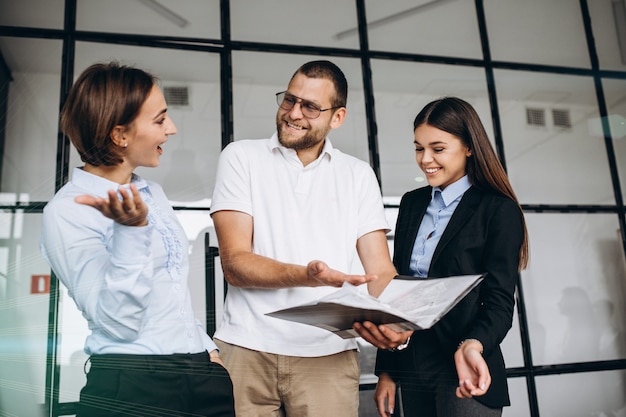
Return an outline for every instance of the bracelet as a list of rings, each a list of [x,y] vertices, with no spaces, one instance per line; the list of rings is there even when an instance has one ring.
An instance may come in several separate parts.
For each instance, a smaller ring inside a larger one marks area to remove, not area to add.
[[[455,350],[459,350],[464,343],[472,341],[472,342],[476,342],[480,344],[480,349],[479,351],[482,356],[483,352],[483,346],[481,342],[477,339],[473,338],[463,339],[457,346],[457,349]]]
[[[410,339],[410,335],[405,342],[397,346],[398,347],[388,349],[388,351],[394,352],[399,351],[406,349],[409,345]]]

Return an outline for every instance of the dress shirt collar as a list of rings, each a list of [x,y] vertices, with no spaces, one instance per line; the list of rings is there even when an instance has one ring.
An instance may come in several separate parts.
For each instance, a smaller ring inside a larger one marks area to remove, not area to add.
[[[431,198],[434,199],[435,191],[441,191],[441,196],[446,207],[449,205],[466,192],[471,186],[467,174],[461,178],[455,182],[449,185],[443,190],[438,187],[433,187],[431,194]]]
[[[121,185],[100,176],[87,172],[81,167],[75,167],[73,170],[71,182],[77,186],[84,189],[89,190],[89,193],[96,196],[106,197],[109,190],[116,190],[120,188],[128,189],[130,184],[125,184]],[[142,178],[133,173],[131,179],[131,183],[135,184],[138,189],[146,188],[147,182]]]

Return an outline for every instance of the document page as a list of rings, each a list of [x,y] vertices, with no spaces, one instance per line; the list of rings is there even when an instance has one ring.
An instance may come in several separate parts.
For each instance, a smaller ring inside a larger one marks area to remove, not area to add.
[[[468,275],[442,278],[426,278],[420,279],[412,277],[398,276],[390,282],[378,299],[348,283],[344,283],[341,289],[312,303],[267,313],[269,316],[316,326],[333,332],[343,338],[359,336],[351,329],[354,322],[370,321],[377,324],[388,324],[396,331],[429,329],[481,281],[485,275]]]
[[[423,328],[430,328],[479,283],[484,275],[465,275],[442,278],[419,278],[404,276],[400,276],[391,281],[380,296],[378,301],[392,306],[402,312],[403,317]]]

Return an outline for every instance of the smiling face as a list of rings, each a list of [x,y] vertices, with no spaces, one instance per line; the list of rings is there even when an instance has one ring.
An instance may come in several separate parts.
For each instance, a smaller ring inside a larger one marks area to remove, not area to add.
[[[160,163],[160,157],[163,152],[161,146],[168,140],[168,136],[176,133],[176,126],[167,113],[167,107],[166,102],[160,88],[154,85],[148,97],[142,106],[138,115],[134,121],[122,132],[119,145],[125,147],[124,164],[133,169],[140,166],[149,167],[157,167]]]
[[[427,124],[422,124],[415,129],[414,142],[416,154],[416,161],[420,168],[425,174],[429,185],[443,189],[450,184],[454,183],[465,175],[466,169],[467,158],[471,156],[471,152],[467,146],[456,136]]]
[[[302,151],[321,152],[324,141],[330,130],[340,126],[344,120],[346,109],[343,107],[322,112],[318,118],[308,120],[302,113],[300,103],[298,103],[290,110],[284,110],[279,106],[276,117],[276,123],[279,142],[284,146],[298,151]],[[329,80],[324,78],[310,78],[298,72],[292,79],[287,90],[289,94],[313,103],[321,109],[326,109],[332,107],[332,98],[335,92],[333,83]]]

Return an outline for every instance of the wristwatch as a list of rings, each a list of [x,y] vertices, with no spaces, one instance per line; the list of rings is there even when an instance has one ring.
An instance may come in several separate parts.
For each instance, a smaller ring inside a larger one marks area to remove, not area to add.
[[[406,349],[409,345],[410,339],[410,335],[405,342],[393,348],[388,349],[388,350],[393,352],[400,351]]]

